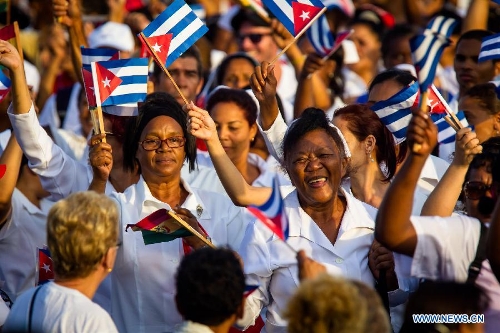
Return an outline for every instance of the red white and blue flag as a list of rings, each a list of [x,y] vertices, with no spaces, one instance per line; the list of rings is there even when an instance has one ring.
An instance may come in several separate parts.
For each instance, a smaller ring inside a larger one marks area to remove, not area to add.
[[[431,118],[437,126],[438,130],[438,144],[445,144],[450,143],[455,141],[456,131],[445,121],[444,116],[446,116],[441,114],[439,115],[435,114],[431,114]],[[462,111],[458,111],[455,115],[459,120],[463,127],[467,127],[469,125],[465,117],[465,113]]]
[[[207,26],[197,16],[189,6],[182,0],[175,0],[156,18],[145,28],[142,32],[149,42],[160,59],[165,59],[164,65],[168,67],[183,53],[208,31]],[[161,36],[170,35],[166,39]],[[149,39],[154,37],[158,37],[155,39]]]
[[[5,175],[6,169],[6,165],[4,164],[0,164],[0,179]]]
[[[315,20],[316,17],[322,13],[325,7],[321,0],[262,0],[263,4],[269,9],[293,36],[296,36],[302,32],[311,21]]]
[[[416,70],[421,92],[427,91],[434,80],[436,70],[444,48],[450,44],[449,36],[452,32],[456,21],[451,18],[445,18],[440,16],[433,19],[429,24],[426,30],[421,34],[414,37],[410,40],[410,45],[412,52],[412,57]]]
[[[326,6],[328,10],[336,8],[340,9],[343,13],[350,17],[353,17],[356,9],[352,1],[353,0],[323,0],[324,7],[325,6]]]
[[[133,58],[129,59],[105,61],[91,63],[92,71],[92,75],[97,106],[114,106],[137,107],[137,103],[145,100],[147,93],[148,69],[148,59],[144,58]]]
[[[327,19],[326,15],[322,15],[313,23],[307,33],[308,38],[315,50],[317,54],[323,57],[327,57],[333,54],[340,47],[342,42],[351,35],[351,31],[347,31],[341,32],[335,35],[331,30],[330,26]]]
[[[249,296],[251,294],[257,289],[259,288],[259,285],[245,285],[244,293],[243,295],[245,298]]]
[[[11,81],[1,70],[0,72],[0,101],[1,101],[7,96],[10,91],[11,87]]]
[[[38,256],[37,254],[38,259],[37,272],[38,270],[36,285],[41,285],[51,281],[54,279],[54,272],[53,261],[49,250],[45,248],[38,248]]]
[[[248,206],[247,209],[260,221],[272,231],[281,239],[284,241],[288,238],[289,232],[289,224],[284,209],[283,199],[282,199],[279,186],[278,179],[275,177],[271,195],[267,202],[260,206]]]
[[[481,46],[480,53],[478,58],[478,62],[481,62],[489,60],[500,59],[500,33],[489,37],[483,38]]]
[[[119,51],[114,49],[102,48],[87,48],[81,47],[82,71],[82,76],[86,95],[88,103],[90,108],[96,107],[96,102],[93,82],[91,68],[91,63],[95,62],[113,60],[119,60]]]

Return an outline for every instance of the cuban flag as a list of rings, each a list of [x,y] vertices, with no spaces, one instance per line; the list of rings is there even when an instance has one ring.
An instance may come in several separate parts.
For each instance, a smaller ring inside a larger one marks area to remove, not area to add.
[[[414,65],[416,69],[421,91],[423,92],[427,90],[434,80],[436,70],[444,48],[450,44],[448,36],[452,34],[453,28],[456,23],[454,19],[450,18],[436,17],[429,24],[426,30],[421,34],[414,37],[410,40],[410,44]]]
[[[500,59],[500,33],[489,37],[483,38],[481,46],[480,53],[478,58],[478,62],[482,62],[495,59]]]
[[[88,103],[90,108],[96,107],[96,102],[93,82],[91,70],[91,63],[95,62],[113,60],[119,60],[119,51],[114,49],[102,48],[89,48],[81,47],[82,71],[82,76],[86,95]]]
[[[302,33],[305,28],[307,28],[308,24],[314,20],[317,16],[322,14],[326,9],[321,0],[262,0],[263,3],[276,17],[294,37]]]
[[[11,87],[11,81],[1,70],[0,72],[0,101],[1,101],[7,96],[10,91]]]
[[[37,261],[38,261],[37,268],[37,273],[38,271],[36,285],[41,285],[51,281],[54,279],[54,272],[53,261],[49,250],[45,248],[38,248]]]
[[[267,202],[260,206],[248,206],[247,209],[260,221],[281,239],[284,241],[288,238],[289,230],[288,220],[284,211],[284,206],[279,187],[278,179],[275,177],[271,195]]]
[[[323,0],[324,7],[325,6],[326,6],[328,10],[336,8],[340,9],[343,13],[350,17],[353,17],[356,9],[352,1],[353,0]]]
[[[406,134],[408,125],[412,116],[411,107],[418,106],[419,100],[419,84],[415,82],[404,88],[393,96],[386,100],[377,102],[372,105],[371,108],[378,116],[382,122],[391,132],[394,136],[396,143],[398,144],[402,142],[406,139]]]
[[[243,297],[246,298],[256,290],[259,288],[259,285],[245,285],[245,287]]]
[[[431,117],[436,125],[438,129],[438,140],[439,144],[445,144],[450,143],[455,141],[456,132],[445,120],[443,115],[435,115],[431,114]],[[463,127],[467,127],[469,125],[466,119],[463,111],[459,111],[455,116],[458,118]]]
[[[158,56],[161,60],[165,59],[164,64],[167,68],[183,53],[208,31],[207,26],[197,16],[189,6],[182,0],[175,0],[172,4],[147,26],[142,32],[149,42]],[[166,40],[159,36],[169,35]]]
[[[137,107],[137,103],[145,100],[147,92],[148,68],[148,58],[132,58],[131,59],[104,61],[91,63],[93,83],[97,106],[112,106]]]
[[[0,164],[0,179],[5,175],[6,169],[6,165],[4,164]]]
[[[336,35],[331,31],[326,15],[322,15],[312,24],[310,28],[307,32],[307,36],[310,42],[315,49],[316,53],[323,57],[328,57],[334,53],[339,48],[341,44],[351,33],[351,31],[347,31],[341,32]]]

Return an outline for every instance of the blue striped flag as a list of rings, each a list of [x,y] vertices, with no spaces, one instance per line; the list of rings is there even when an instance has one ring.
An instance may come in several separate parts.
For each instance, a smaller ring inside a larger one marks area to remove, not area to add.
[[[91,63],[93,80],[97,106],[114,106],[137,107],[137,103],[145,100],[147,92],[148,68],[148,58],[132,58],[131,59],[104,61]]]
[[[498,4],[500,4],[500,0],[494,0],[492,1]]]
[[[296,36],[302,32],[310,22],[314,20],[322,12],[325,7],[321,0],[262,0],[263,4],[269,9],[293,36]]]
[[[350,17],[353,17],[356,9],[352,1],[353,0],[323,0],[324,7],[325,6],[326,6],[328,10],[336,8],[340,9],[343,13]]]
[[[406,134],[408,125],[412,116],[411,109],[413,106],[417,106],[419,101],[419,84],[415,82],[404,88],[396,94],[386,100],[377,102],[372,105],[371,108],[379,117],[384,124],[391,132],[394,136],[397,144],[403,142],[406,138]]]
[[[445,144],[450,143],[455,141],[456,131],[446,122],[444,118],[445,114],[431,114],[431,118],[435,123],[438,129],[438,142],[441,144]],[[459,112],[455,114],[459,120],[463,127],[467,127],[469,125],[465,117],[465,113],[463,111],[459,111]]]
[[[1,101],[7,96],[10,91],[11,87],[11,81],[1,70],[0,72],[0,101]]]
[[[495,90],[496,92],[497,98],[500,99],[500,81],[490,81],[490,83],[494,84],[496,88]]]
[[[350,31],[339,32],[336,36],[331,30],[326,15],[322,15],[313,23],[307,33],[308,38],[310,42],[314,48],[317,54],[323,57],[326,57],[332,54],[339,48],[341,44],[351,33]]]
[[[500,59],[500,33],[489,37],[483,38],[481,46],[480,53],[478,58],[478,62],[482,62],[484,61],[496,59]]]
[[[453,30],[453,28],[456,23],[454,19],[450,18],[436,17],[429,24],[426,30],[421,34],[414,37],[410,40],[410,44],[414,65],[416,69],[421,91],[423,92],[427,90],[434,80],[436,70],[444,48],[450,44],[448,36]]]
[[[142,31],[145,37],[155,37],[170,34],[172,34],[165,66],[168,67],[181,55],[209,30],[207,27],[197,16],[189,6],[182,0],[176,0],[171,4],[155,19]]]
[[[283,199],[282,199],[277,176],[273,184],[272,193],[267,202],[260,206],[248,206],[247,209],[260,221],[280,238],[284,241],[289,237],[289,224],[284,209]]]

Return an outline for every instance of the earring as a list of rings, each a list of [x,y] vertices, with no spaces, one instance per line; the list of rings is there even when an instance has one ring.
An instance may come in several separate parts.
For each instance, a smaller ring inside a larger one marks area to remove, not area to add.
[[[498,130],[496,130],[495,134],[497,135],[495,136],[500,136],[500,131]]]
[[[111,273],[112,272],[112,268],[108,268],[108,273]]]
[[[375,161],[372,156],[370,152],[370,162],[375,162]]]
[[[253,142],[255,138],[253,136],[250,141]]]

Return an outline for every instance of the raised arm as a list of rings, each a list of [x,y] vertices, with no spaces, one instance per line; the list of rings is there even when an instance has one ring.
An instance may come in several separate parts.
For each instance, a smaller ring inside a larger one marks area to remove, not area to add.
[[[489,9],[491,1],[489,0],[471,0],[467,13],[462,23],[462,34],[468,31],[477,29],[486,30],[488,29],[488,23]]]
[[[416,232],[410,220],[413,204],[414,191],[416,187],[421,171],[427,158],[430,154],[437,142],[437,129],[435,125],[427,114],[419,110],[415,110],[408,128],[407,137],[409,147],[413,147],[417,144],[421,145],[420,149],[414,149],[404,163],[388,190],[379,208],[376,220],[375,236],[378,241],[389,249],[407,255],[412,256],[415,250],[417,242]]]
[[[13,133],[12,133],[9,141],[4,151],[0,157],[0,165],[6,165],[6,170],[4,176],[0,180],[0,229],[6,221],[11,211],[11,207],[12,195],[18,179],[22,156],[22,151],[17,142]]]
[[[455,154],[454,159],[437,185],[426,200],[421,212],[421,216],[439,216],[446,217],[451,215],[462,190],[462,185],[470,163],[475,155],[482,152],[482,147],[476,137],[476,133],[469,128],[462,128],[456,133]]]
[[[276,95],[277,80],[274,74],[274,66],[270,66],[269,62],[262,62],[261,66],[257,66],[250,79],[250,84],[253,92],[258,101],[260,106],[259,120],[263,130],[268,130],[273,124],[279,114],[279,110]]]
[[[188,129],[192,135],[206,141],[207,148],[217,173],[227,193],[235,205],[241,206],[256,205],[261,205],[265,203],[271,195],[272,189],[267,187],[255,187],[248,184],[227,155],[219,140],[214,122],[207,111],[196,107],[193,102],[183,107],[188,111],[189,121]]]

